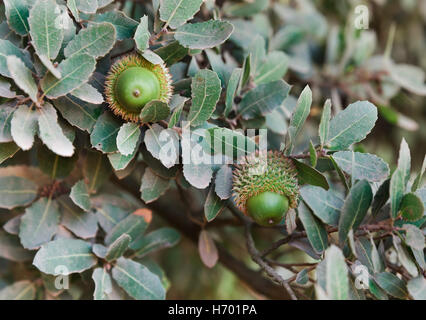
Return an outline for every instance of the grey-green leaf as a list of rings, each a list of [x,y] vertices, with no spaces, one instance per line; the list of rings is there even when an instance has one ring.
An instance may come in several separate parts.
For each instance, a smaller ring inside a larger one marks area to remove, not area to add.
[[[79,11],[89,14],[95,14],[98,7],[98,1],[96,0],[95,1],[91,0],[75,0],[76,7],[77,7]]]
[[[55,59],[58,54],[61,47],[64,36],[63,28],[60,24],[58,17],[60,10],[55,0],[38,0],[31,8],[28,20],[30,28],[30,32],[32,43],[38,55],[44,56],[51,60]]]
[[[411,165],[411,159],[409,147],[404,138],[403,138],[401,142],[400,148],[397,168],[392,175],[390,183],[390,191],[391,209],[392,217],[394,218],[398,215],[399,209],[403,196],[405,192],[407,183],[409,178]]]
[[[182,112],[184,105],[185,107],[185,102],[189,99],[176,94],[171,97],[170,103],[170,107],[173,111],[173,112],[169,120],[168,128],[172,128],[177,125],[180,119]]]
[[[150,129],[145,132],[144,140],[147,150],[151,153],[153,157],[161,161],[161,162],[165,167],[170,168],[176,164],[179,156],[179,137],[175,130],[169,129],[165,129],[157,124],[153,124]]]
[[[234,100],[239,84],[241,78],[242,70],[241,68],[235,68],[232,72],[227,85],[226,92],[226,98],[225,103],[226,107],[224,112],[225,116],[228,116],[234,104]]]
[[[212,178],[213,173],[211,165],[202,163],[198,164],[190,163],[184,163],[183,168],[183,173],[186,180],[193,186],[199,189],[205,189],[209,185]]]
[[[241,114],[244,119],[256,118],[271,112],[275,109],[282,105],[283,102],[287,96],[290,89],[290,87],[287,83],[282,80],[276,81],[264,84],[261,84],[244,95],[238,109],[239,114]]]
[[[144,15],[144,16],[140,18],[140,22],[135,32],[134,39],[138,50],[143,51],[148,48],[149,48],[149,43],[150,33],[148,29],[148,16]]]
[[[150,203],[158,199],[162,195],[166,192],[170,185],[170,181],[156,174],[149,168],[147,168],[142,178],[142,183],[140,188],[141,194],[141,199],[146,203]]]
[[[59,80],[49,72],[41,81],[41,87],[46,96],[50,98],[55,98],[63,96],[77,88],[87,81],[94,70],[96,61],[92,56],[85,54],[76,54],[62,61],[58,66],[62,76]]]
[[[90,136],[90,140],[93,147],[105,153],[109,153],[118,151],[117,146],[117,136],[121,126],[121,124],[110,112],[106,111],[98,118],[92,132]]]
[[[191,88],[192,96],[192,104],[188,116],[188,120],[192,126],[197,126],[202,124],[210,118],[214,111],[221,92],[221,83],[219,78],[216,73],[210,70],[204,69],[197,72],[197,73],[192,80]]]
[[[28,20],[29,14],[29,10],[30,6],[27,0],[4,0],[5,12],[9,26],[13,30],[17,33],[22,36],[28,34],[29,30]]]
[[[181,45],[187,48],[194,49],[203,49],[212,48],[217,46],[221,44],[227,40],[233,31],[233,25],[228,22],[224,21],[216,20],[211,20],[203,22],[190,24],[185,24],[177,29],[174,36],[176,40],[178,40]]]
[[[307,235],[309,241],[316,253],[322,253],[327,248],[328,244],[327,233],[325,228],[323,224],[315,217],[312,214],[305,204],[301,202],[298,208],[298,215],[306,231]]]
[[[321,146],[325,144],[328,139],[329,130],[331,113],[331,100],[327,99],[324,105],[320,123],[319,128],[319,134]]]
[[[105,268],[97,267],[99,268],[94,269],[92,276],[92,278],[95,284],[95,289],[93,295],[94,300],[109,300],[108,297],[108,293],[109,295],[112,291],[112,280],[110,275]]]
[[[88,187],[84,181],[85,180],[79,180],[79,181],[75,183],[71,189],[70,196],[70,197],[75,204],[85,211],[89,211],[91,206]]]
[[[193,17],[196,12],[198,12],[203,1],[201,0],[182,0],[178,1],[172,0],[163,0],[160,5],[160,19],[165,22],[166,22],[166,26],[169,26],[173,29],[175,29],[186,22],[188,20]]]
[[[180,234],[175,230],[171,228],[166,227],[164,228],[158,229],[138,239],[132,244],[131,248],[136,251],[137,256],[140,257],[147,255],[149,253],[162,249],[171,247],[175,245],[179,242],[180,238]]]
[[[6,176],[4,177],[0,177],[0,208],[12,209],[19,206],[24,206],[30,204],[37,196],[37,188],[36,184],[31,181],[24,178],[12,176]]]
[[[42,108],[38,109],[40,114],[38,118],[39,136],[43,142],[50,150],[59,155],[65,157],[71,157],[74,153],[74,147],[72,143],[65,135],[61,127],[58,122],[58,118],[56,110],[52,105],[46,102]]]
[[[377,119],[377,108],[371,103],[367,101],[359,101],[349,105],[345,110],[338,113],[330,122],[329,136],[326,145],[332,150],[342,150],[347,148],[351,145],[364,139],[374,126]]]
[[[73,55],[77,55],[82,53],[87,54],[95,58],[103,57],[111,50],[115,42],[116,38],[116,32],[114,27],[111,23],[107,22],[103,22],[101,23],[92,25],[87,28],[82,29],[73,39],[69,42],[64,51],[65,56],[69,57]]]
[[[121,11],[109,11],[102,14],[96,15],[93,21],[96,22],[108,22],[115,26],[117,40],[123,40],[132,37],[138,25],[138,22],[128,17]]]
[[[331,245],[326,251],[324,261],[326,261],[326,289],[327,295],[330,299],[335,300],[348,300],[349,284],[348,271],[342,251],[335,245]]]
[[[302,162],[295,159],[293,159],[293,162],[298,172],[298,177],[301,182],[302,183],[306,183],[312,185],[321,187],[326,190],[327,190],[329,189],[329,185],[327,180],[323,174],[317,170]]]
[[[135,123],[130,122],[122,125],[118,132],[116,140],[118,151],[125,156],[129,155],[133,153],[137,145],[140,135],[140,130],[139,125]]]
[[[122,256],[126,250],[127,250],[132,239],[128,234],[124,233],[112,243],[109,247],[105,256],[105,259],[110,262],[115,260]]]
[[[102,95],[98,90],[88,83],[85,83],[80,86],[72,91],[71,92],[70,94],[75,97],[83,101],[85,101],[89,103],[98,105],[103,103],[104,99]]]
[[[68,239],[62,238],[43,245],[34,258],[33,264],[41,271],[47,274],[56,275],[60,274],[65,275],[75,273],[79,273],[90,268],[96,264],[97,260],[95,256],[91,252],[91,245],[83,240],[75,239]],[[63,268],[58,268],[58,266],[62,266],[66,268],[66,272]]]
[[[408,294],[406,286],[404,282],[405,281],[403,281],[393,274],[388,272],[381,272],[383,273],[375,274],[374,278],[378,285],[383,289],[390,295],[397,298],[402,299],[406,299],[406,298]]]
[[[206,199],[204,206],[204,213],[207,220],[209,222],[213,220],[221,213],[225,206],[226,202],[220,199],[216,194],[214,190],[214,188],[210,188],[209,192]]]
[[[17,47],[11,42],[7,40],[0,39],[0,74],[7,77],[12,77],[8,69],[7,62],[7,56],[15,56],[22,60],[25,63],[26,67],[32,70],[33,69],[33,65],[29,56],[28,52],[25,51]]]
[[[408,281],[407,286],[409,294],[416,300],[426,300],[426,280],[423,276],[419,276]]]
[[[165,290],[158,276],[153,273],[145,266],[129,259],[121,258],[117,260],[117,264],[112,268],[112,275],[114,279],[119,285],[122,288],[132,297],[138,300],[159,300],[165,298]]]
[[[305,202],[311,209],[316,216],[325,223],[330,225],[337,226],[339,219],[340,215],[340,211],[342,207],[344,202],[337,193],[334,189],[324,190],[323,188],[314,186],[306,185],[301,188],[300,191],[302,197]]]
[[[82,101],[79,99],[68,95],[54,100],[55,107],[59,110],[61,114],[70,124],[88,132],[91,132],[93,127],[103,108],[97,105],[92,104]]]
[[[253,81],[257,84],[266,83],[282,79],[287,71],[289,64],[289,58],[284,52],[280,51],[271,51],[266,57],[262,64],[259,64],[259,66],[256,70],[256,76]]]
[[[231,167],[227,165],[223,165],[219,170],[216,175],[215,182],[215,191],[219,198],[223,200],[229,199],[231,197],[232,193],[232,180],[233,172]]]
[[[408,245],[412,248],[416,250],[422,251],[425,247],[425,237],[423,233],[420,229],[413,225],[409,224],[406,224],[403,226],[405,230],[406,228],[406,236],[405,240],[407,244]]]
[[[23,247],[29,249],[35,249],[39,247],[43,244],[51,240],[51,239],[58,229],[60,215],[58,203],[50,198],[40,198],[39,200],[26,209],[25,214],[22,216],[19,234]]]
[[[157,122],[165,119],[169,116],[170,112],[170,108],[168,107],[167,103],[161,101],[155,100],[153,100],[146,104],[144,108],[141,110],[140,117],[141,121],[145,123],[152,122]]]
[[[31,72],[20,59],[15,56],[7,56],[7,65],[11,76],[18,87],[26,93],[28,94],[32,101],[37,103],[38,93],[38,88],[36,83],[33,77]]]
[[[366,180],[362,180],[355,184],[350,191],[345,201],[341,211],[341,215],[339,221],[338,232],[339,238],[339,242],[343,245],[345,242],[351,229],[355,231],[361,223],[366,215],[372,201],[373,194],[372,193],[371,187]]]
[[[368,268],[371,273],[376,273],[383,272],[385,268],[384,264],[372,239],[368,239],[364,237],[359,237],[355,243],[355,250],[357,257],[362,264]]]
[[[30,150],[34,142],[34,136],[37,130],[38,126],[38,113],[25,105],[21,105],[14,113],[11,122],[11,133],[14,140],[17,145],[23,150]]]
[[[295,142],[297,136],[300,132],[304,123],[309,115],[312,102],[312,92],[309,86],[306,86],[300,95],[297,101],[296,107],[291,118],[290,123],[288,130],[288,134],[290,139],[290,144],[286,147],[290,153]]]
[[[93,238],[96,236],[98,229],[98,220],[96,216],[93,212],[85,212],[75,205],[73,203],[68,197],[59,197],[58,200],[62,213],[62,217],[61,224],[71,231],[77,236],[84,239],[88,239]]]
[[[105,238],[105,244],[109,246],[121,236],[126,233],[133,239],[134,239],[145,231],[148,225],[144,217],[132,214],[130,214],[113,227],[107,234]]]
[[[342,170],[351,175],[353,179],[360,180],[364,180],[379,182],[387,178],[389,174],[389,165],[380,158],[372,154],[349,151],[341,151],[333,154],[334,159]]]

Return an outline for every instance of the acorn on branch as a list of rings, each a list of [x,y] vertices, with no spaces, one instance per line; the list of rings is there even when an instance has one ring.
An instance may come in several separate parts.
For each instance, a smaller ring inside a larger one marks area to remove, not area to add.
[[[299,189],[297,175],[297,171],[291,159],[285,156],[281,152],[275,151],[260,151],[245,157],[240,164],[236,165],[233,174],[233,193],[236,204],[240,210],[250,217],[258,224],[264,226],[272,226],[281,222],[289,209],[298,207]]]
[[[106,99],[112,111],[117,115],[128,121],[140,122],[139,116],[141,111],[146,104],[153,100],[158,100],[168,103],[172,93],[171,78],[168,68],[161,64],[153,64],[141,56],[136,54],[132,54],[122,58],[113,64],[106,78],[106,85],[105,89]]]

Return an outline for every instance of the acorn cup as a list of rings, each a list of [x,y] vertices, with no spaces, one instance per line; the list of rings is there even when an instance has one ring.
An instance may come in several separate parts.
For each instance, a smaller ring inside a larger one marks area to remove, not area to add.
[[[106,78],[106,84],[105,89],[106,99],[112,111],[117,115],[128,121],[137,122],[141,122],[139,115],[144,106],[151,101],[156,100],[168,103],[172,94],[171,79],[168,68],[161,64],[153,64],[141,56],[136,54],[132,54],[122,58],[113,64]]]
[[[240,164],[236,165],[233,174],[233,195],[237,206],[243,213],[249,216],[258,224],[264,226],[272,226],[281,222],[289,209],[298,207],[299,189],[297,175],[297,171],[291,159],[285,156],[281,152],[275,151],[260,151],[245,157]]]

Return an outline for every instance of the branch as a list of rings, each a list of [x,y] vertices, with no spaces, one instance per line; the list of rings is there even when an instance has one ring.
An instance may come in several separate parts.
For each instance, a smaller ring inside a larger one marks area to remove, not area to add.
[[[224,248],[220,244],[216,243],[218,251],[220,263],[235,274],[239,279],[255,292],[270,299],[279,300],[288,300],[292,297],[278,285],[275,284],[268,279],[262,276],[256,271],[249,268],[242,262],[238,260]],[[178,196],[174,193],[169,192],[165,202],[160,199],[147,205],[147,206],[178,230],[196,245],[198,242],[198,236],[201,230],[200,226],[189,220],[185,214],[185,209],[182,205]],[[136,183],[129,179],[118,180],[114,178],[113,182],[140,200],[139,188]]]
[[[246,233],[247,247],[250,254],[253,260],[275,281],[285,288],[287,292],[290,296],[292,300],[298,300],[294,292],[287,281],[282,278],[268,263],[263,260],[260,254],[256,248],[254,242],[251,232],[251,223],[246,223]]]

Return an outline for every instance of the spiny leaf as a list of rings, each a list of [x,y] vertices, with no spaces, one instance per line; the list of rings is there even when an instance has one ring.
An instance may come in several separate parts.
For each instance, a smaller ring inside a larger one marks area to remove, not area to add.
[[[50,197],[48,198],[41,198],[30,207],[26,209],[25,214],[22,216],[19,235],[23,247],[29,249],[35,249],[39,247],[43,244],[51,240],[51,239],[56,232],[58,227],[60,216],[59,208],[57,202]]]
[[[55,153],[61,156],[65,157],[69,157],[73,155],[74,151],[74,147],[70,140],[66,137],[61,127],[58,122],[58,118],[56,110],[52,105],[46,102],[42,108],[38,109],[40,114],[38,118],[39,136],[46,146]]]
[[[168,107],[167,103],[160,101],[154,100],[152,101],[151,101],[147,104],[145,106],[141,111],[140,116],[141,121],[145,123],[152,122],[157,122],[165,119],[169,116],[170,112],[170,108]]]
[[[25,0],[4,0],[5,12],[9,26],[17,33],[22,36],[28,34],[29,30],[28,20],[29,14],[29,3]]]
[[[144,15],[144,16],[140,18],[140,22],[136,30],[134,37],[137,49],[143,52],[145,49],[149,48],[149,42],[150,34],[148,28],[148,16]]]
[[[400,206],[406,187],[409,177],[410,173],[411,161],[410,151],[408,145],[404,139],[402,139],[399,153],[398,164],[397,168],[392,175],[390,183],[391,214],[394,219],[398,214]]]
[[[52,98],[63,96],[77,88],[87,81],[92,73],[95,69],[95,60],[93,57],[86,54],[77,54],[79,55],[74,55],[69,58],[62,61],[58,67],[62,75],[61,79],[56,79],[53,75],[49,73],[42,79],[41,84],[42,89],[47,97]]]
[[[384,162],[381,158],[371,154],[349,151],[341,151],[333,154],[334,159],[342,170],[351,175],[353,179],[360,180],[364,179],[370,181],[374,181],[378,182],[388,177],[389,173],[389,168],[388,164]]]
[[[30,33],[33,45],[38,55],[44,56],[51,60],[55,59],[58,54],[61,47],[64,36],[63,28],[60,25],[58,21],[58,13],[60,10],[56,2],[52,0],[38,0],[33,6],[30,11],[29,19],[28,20],[30,28]]]
[[[134,151],[138,142],[140,135],[140,129],[138,124],[134,123],[124,123],[121,127],[117,135],[117,145],[118,151],[122,154],[126,156],[132,154]]]
[[[177,29],[175,33],[175,39],[179,41],[179,43],[185,47],[192,49],[203,49],[216,47],[227,40],[233,31],[233,25],[228,22],[224,21],[214,20],[204,22],[189,24],[185,24]]]
[[[315,252],[320,253],[324,252],[328,245],[327,233],[323,224],[315,218],[307,207],[304,203],[300,203],[298,209],[298,215],[306,231],[308,239],[313,248],[314,248]]]
[[[89,211],[89,210],[91,206],[88,187],[87,186],[84,181],[85,180],[81,180],[77,182],[76,182],[71,189],[70,196],[74,203],[85,211]]]
[[[37,130],[38,126],[38,118],[39,114],[34,110],[24,105],[20,105],[14,113],[11,122],[11,133],[14,140],[18,146],[24,150],[30,150],[34,142],[34,136]]]
[[[35,199],[37,195],[37,188],[36,184],[31,181],[24,178],[12,176],[7,176],[3,177],[0,177],[0,208],[12,209],[16,207],[21,206],[27,205]]]
[[[271,112],[275,109],[282,105],[283,101],[287,96],[290,89],[290,86],[282,80],[278,80],[270,83],[262,84],[251,90],[246,93],[243,98],[238,108],[238,113],[241,114],[244,119],[256,118]]]
[[[92,278],[95,284],[95,289],[93,295],[94,300],[108,300],[108,296],[112,291],[112,281],[111,277],[105,268],[97,267],[99,268],[94,269],[92,276]]]
[[[221,86],[220,81],[216,73],[210,70],[204,69],[197,72],[197,73],[192,80],[191,88],[192,96],[192,104],[188,116],[188,120],[192,126],[197,126],[202,124],[210,118],[214,111],[221,92]]]
[[[112,272],[113,277],[120,287],[124,289],[129,295],[138,300],[159,300],[165,298],[165,291],[158,276],[153,273],[146,267],[129,259],[119,258],[115,266],[113,267]]]
[[[20,59],[15,56],[7,56],[7,65],[11,76],[18,87],[26,93],[28,94],[32,101],[37,103],[38,93],[38,88],[36,83],[33,77],[31,72]]]
[[[67,58],[73,55],[77,55],[82,53],[87,54],[95,58],[103,57],[111,50],[115,42],[116,38],[116,32],[114,27],[111,23],[107,22],[103,22],[98,24],[92,25],[87,28],[83,29],[69,42],[64,51],[64,53]]]
[[[181,0],[177,1],[173,0],[163,0],[160,5],[160,19],[165,22],[166,22],[166,26],[169,26],[173,29],[175,29],[186,22],[188,20],[193,17],[196,12],[198,12],[203,1],[201,0]]]
[[[374,126],[377,119],[377,109],[374,105],[367,101],[359,101],[349,105],[346,109],[345,109],[337,114],[330,122],[330,126],[328,138],[326,145],[332,150],[342,150],[347,148],[351,145],[364,139]]]
[[[362,180],[355,184],[350,191],[345,201],[341,211],[341,215],[339,221],[338,231],[340,244],[344,244],[346,240],[351,229],[355,231],[361,223],[367,213],[369,207],[372,201],[372,196],[373,198],[371,187],[366,180]]]
[[[58,274],[66,275],[74,273],[80,273],[90,268],[95,265],[97,260],[91,252],[91,245],[83,240],[62,238],[43,245],[36,255],[33,262],[34,266],[44,273],[54,275],[60,275]],[[65,270],[62,268],[58,268],[58,266],[64,266]]]

